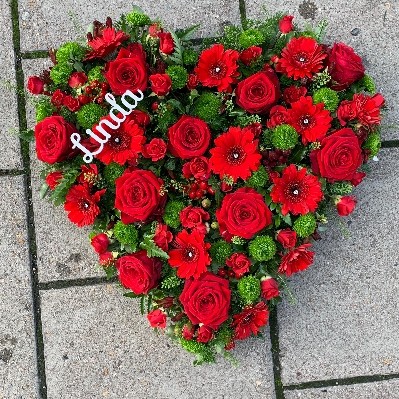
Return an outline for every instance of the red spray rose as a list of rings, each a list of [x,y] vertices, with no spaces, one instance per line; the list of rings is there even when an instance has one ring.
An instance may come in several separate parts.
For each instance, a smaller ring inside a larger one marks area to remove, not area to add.
[[[342,90],[364,77],[365,69],[361,57],[355,53],[355,51],[350,47],[342,43],[335,43],[329,53],[328,60],[328,71],[334,82],[333,88],[337,90]]]
[[[187,179],[193,177],[197,180],[208,180],[211,174],[211,170],[208,159],[205,157],[195,157],[190,161],[185,163],[182,168],[183,176]]]
[[[338,199],[336,203],[337,211],[340,216],[347,216],[351,214],[355,208],[357,201],[355,197],[353,196],[343,196]]]
[[[154,238],[154,243],[160,248],[166,252],[167,251],[168,251],[169,244],[172,242],[173,238],[173,234],[168,230],[168,226],[160,223],[158,223],[155,231]]]
[[[51,116],[44,119],[35,126],[35,133],[34,131],[36,146],[36,153],[39,160],[47,163],[52,164],[66,160],[73,152],[70,138],[71,134],[77,131],[76,127],[75,127],[68,122],[61,116]]]
[[[106,252],[110,243],[110,241],[108,237],[105,233],[101,233],[94,236],[91,240],[91,244],[95,251],[99,254]]]
[[[277,102],[280,97],[280,84],[277,76],[273,70],[270,67],[268,70],[264,70],[252,75],[238,83],[236,91],[236,100],[238,105],[250,113],[261,114],[268,112]]]
[[[276,239],[284,248],[293,248],[296,244],[297,239],[297,235],[296,232],[290,229],[286,229],[278,231]]]
[[[245,308],[242,312],[233,316],[233,320],[232,327],[234,327],[234,338],[240,340],[248,338],[251,334],[258,335],[259,331],[259,328],[264,326],[267,324],[269,316],[269,312],[267,307],[265,303],[261,302],[254,306],[250,306]]]
[[[320,148],[311,152],[311,162],[313,171],[321,176],[326,178],[332,182],[334,181],[351,180],[363,162],[362,151],[358,139],[352,129],[344,128],[324,138],[320,144]]]
[[[118,270],[118,277],[121,283],[124,287],[133,291],[137,295],[146,294],[158,285],[161,275],[162,262],[158,259],[154,257],[150,259],[144,249],[133,254],[125,255],[119,258],[116,263],[116,266]]]
[[[76,112],[80,109],[81,105],[79,100],[69,95],[68,95],[63,98],[63,105],[68,108],[71,112]]]
[[[194,326],[185,324],[182,329],[182,337],[187,340],[192,340],[195,332],[195,330]]]
[[[151,85],[151,90],[158,96],[164,96],[168,94],[172,86],[172,82],[170,76],[166,74],[154,74],[149,77],[149,78]]]
[[[221,204],[221,208],[216,211],[216,217],[219,224],[220,234],[227,239],[231,239],[232,236],[238,236],[246,239],[250,239],[261,230],[272,223],[272,213],[264,202],[263,196],[253,189],[244,187],[246,188],[240,188],[234,192],[225,196]]]
[[[292,250],[283,257],[278,270],[279,273],[284,274],[289,277],[293,274],[307,269],[313,262],[314,252],[308,250],[311,246],[311,244],[304,244]]]
[[[180,220],[183,227],[195,230],[203,234],[206,234],[206,227],[204,223],[210,219],[209,213],[204,210],[204,209],[190,205],[182,210],[180,214]]]
[[[77,88],[83,85],[87,82],[88,79],[86,74],[83,72],[73,72],[68,81],[68,85],[72,88]]]
[[[213,329],[205,325],[201,325],[197,332],[197,341],[202,343],[206,343],[210,341],[213,337]]]
[[[285,15],[279,22],[279,29],[281,33],[286,34],[290,33],[294,28],[292,21],[293,21],[294,17],[294,16]]]
[[[288,110],[283,106],[279,105],[275,105],[270,111],[270,115],[269,118],[267,122],[267,127],[270,129],[276,128],[275,127],[286,123],[288,114]]]
[[[207,124],[202,120],[198,118],[185,115],[183,115],[175,124],[170,127],[168,131],[169,145],[169,150],[173,155],[182,159],[189,159],[195,157],[202,156],[208,148],[210,142],[211,136],[210,130]]]
[[[279,296],[280,295],[279,288],[277,281],[270,277],[265,277],[267,278],[262,278],[261,283],[261,289],[262,297],[267,300],[271,300],[271,299]]]
[[[160,44],[159,48],[161,52],[168,55],[173,53],[174,51],[174,42],[171,33],[167,32],[161,32],[157,34],[160,40]]]
[[[306,96],[307,92],[307,88],[303,86],[289,86],[284,90],[283,94],[283,98],[286,103],[291,104],[296,102],[300,100],[301,98]]]
[[[36,95],[42,94],[44,90],[44,82],[40,77],[36,76],[30,76],[28,79],[27,87],[30,93]]]
[[[251,263],[249,259],[245,254],[241,253],[233,253],[226,261],[226,265],[231,268],[234,273],[236,278],[241,278],[245,273],[249,272],[249,269],[251,265]]]
[[[158,161],[164,158],[167,148],[165,141],[159,138],[153,138],[149,143],[143,146],[142,153],[144,157],[149,158],[154,162]]]
[[[51,102],[53,105],[58,107],[62,105],[65,94],[59,89],[58,89],[52,94],[51,101]]]
[[[121,216],[122,222],[126,224],[140,221],[144,222],[154,216],[154,215],[164,203],[164,200],[160,194],[160,189],[163,183],[154,173],[150,171],[137,169],[133,171],[126,170],[123,175],[116,180],[115,207],[121,211]]]
[[[192,90],[196,88],[198,84],[198,79],[197,75],[192,73],[193,74],[189,74],[187,84],[187,88],[190,90]]]
[[[241,52],[239,59],[243,64],[248,66],[255,61],[261,56],[262,52],[262,47],[252,46]]]
[[[52,191],[53,190],[54,190],[63,178],[63,173],[60,171],[50,172],[46,177],[46,183]]]
[[[161,311],[160,309],[156,309],[147,314],[147,318],[152,328],[165,328],[166,326],[166,314]]]
[[[182,293],[179,298],[188,317],[193,324],[197,324],[201,323],[215,330],[224,322],[228,319],[230,306],[231,293],[228,280],[217,276],[211,273],[206,273],[196,280],[190,279],[186,281]]]

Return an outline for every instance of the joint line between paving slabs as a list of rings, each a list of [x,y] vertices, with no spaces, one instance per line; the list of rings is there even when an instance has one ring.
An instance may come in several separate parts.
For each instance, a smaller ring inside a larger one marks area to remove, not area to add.
[[[245,0],[239,0],[239,8],[241,24],[244,29],[246,28],[247,22],[246,9],[246,5]]]
[[[19,176],[24,174],[25,172],[24,170],[16,169],[0,169],[0,177],[3,176]]]
[[[47,399],[47,388],[45,370],[44,345],[42,330],[40,299],[40,293],[38,287],[37,255],[36,240],[32,200],[31,177],[29,149],[29,143],[20,138],[20,146],[25,174],[24,182],[27,220],[27,230],[29,249],[30,276],[31,280],[33,309],[33,318],[35,333],[36,355],[37,370],[39,387],[39,397],[42,399]],[[26,101],[24,93],[24,76],[22,67],[20,45],[20,36],[19,17],[18,0],[10,0],[15,62],[15,70],[17,86],[16,93],[17,97],[18,115],[19,127],[21,131],[26,130],[27,126],[26,113]]]
[[[62,280],[58,280],[46,282],[39,282],[38,286],[39,290],[47,290],[69,288],[74,287],[91,286],[115,283],[117,280],[117,278],[113,278],[109,279],[106,277],[91,277],[87,278],[76,279]]]
[[[381,143],[381,147],[384,148],[394,148],[399,147],[399,140],[386,140]]]

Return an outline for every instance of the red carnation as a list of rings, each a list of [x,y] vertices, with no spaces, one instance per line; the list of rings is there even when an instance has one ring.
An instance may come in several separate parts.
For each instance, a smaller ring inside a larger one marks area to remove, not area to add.
[[[193,177],[197,180],[208,180],[211,174],[211,170],[209,164],[209,160],[205,157],[195,157],[190,161],[185,163],[182,168],[183,176],[187,179]]]
[[[357,112],[355,104],[353,101],[345,100],[343,101],[342,101],[337,110],[337,115],[338,119],[340,122],[341,126],[346,126],[348,122],[354,120],[357,116]]]
[[[380,93],[370,96],[360,93],[353,96],[353,102],[355,107],[356,113],[357,118],[362,125],[367,127],[372,128],[380,124],[381,120],[381,107],[384,105],[385,101],[384,97]]]
[[[296,102],[300,100],[301,98],[306,96],[307,92],[307,88],[304,86],[289,86],[284,90],[283,94],[283,98],[286,103],[291,104]]]
[[[282,204],[282,214],[285,215],[290,212],[294,215],[302,214],[303,215],[316,210],[323,197],[323,193],[320,182],[316,176],[309,174],[306,168],[299,169],[298,171],[296,166],[292,164],[283,170],[281,177],[273,177],[273,181],[274,185],[271,191],[271,197],[273,202]]]
[[[190,205],[182,210],[180,214],[180,219],[182,226],[186,228],[195,230],[205,235],[207,230],[204,222],[210,219],[209,213],[204,210],[204,209]]]
[[[289,277],[294,273],[307,269],[313,262],[314,252],[308,250],[311,246],[311,244],[304,244],[300,246],[290,251],[290,252],[283,256],[281,263],[278,270],[279,273],[284,274]]]
[[[264,302],[260,302],[254,306],[244,308],[242,312],[233,316],[233,320],[232,327],[234,327],[234,338],[241,340],[248,338],[251,334],[258,335],[259,329],[267,324],[269,316],[269,312],[267,307]]]
[[[51,190],[54,190],[58,185],[63,178],[63,172],[59,171],[54,171],[56,172],[52,172],[47,175],[45,180],[47,185],[48,185]]]
[[[115,50],[125,41],[130,37],[121,30],[119,31],[112,27],[106,27],[96,33],[96,37],[89,36],[88,45],[93,49],[87,54],[86,59],[88,60],[98,58],[103,58]]]
[[[44,90],[45,83],[44,82],[40,77],[36,76],[30,76],[28,79],[27,87],[30,93],[35,95],[42,94]]]
[[[311,96],[299,98],[301,99],[290,106],[292,107],[287,113],[287,120],[288,124],[292,125],[302,137],[303,144],[307,144],[318,140],[326,135],[331,126],[332,118],[329,111],[325,110],[323,103],[313,104],[313,100]]]
[[[239,59],[244,65],[248,66],[255,61],[261,56],[262,52],[262,47],[252,46],[242,51],[239,57]]]
[[[271,299],[279,296],[280,295],[279,288],[277,281],[270,277],[266,277],[261,279],[261,287],[262,297],[267,300],[271,300]]]
[[[168,55],[173,53],[174,51],[174,42],[171,33],[167,32],[161,32],[157,34],[160,40],[160,44],[159,48],[161,52]]]
[[[308,37],[300,37],[291,39],[287,46],[282,50],[282,54],[278,64],[281,71],[290,77],[296,80],[307,77],[312,78],[314,74],[320,71],[323,67],[323,62],[327,55],[323,51],[323,47],[317,43],[315,39]]]
[[[58,107],[62,105],[65,94],[59,89],[58,89],[56,90],[55,90],[51,97],[51,102],[54,106]]]
[[[164,140],[159,138],[153,138],[149,143],[144,145],[142,151],[142,153],[145,158],[149,158],[154,162],[158,161],[164,158],[165,154],[166,154],[167,146]]]
[[[355,197],[353,196],[344,196],[339,198],[336,202],[337,211],[340,216],[347,216],[351,214],[355,208],[357,201]]]
[[[167,253],[169,245],[172,242],[173,238],[173,234],[169,231],[168,226],[164,224],[158,223],[155,231],[153,240],[156,245]]]
[[[248,130],[244,131],[238,127],[230,127],[228,131],[215,139],[215,147],[210,150],[211,155],[210,162],[211,168],[215,174],[219,174],[221,178],[228,176],[232,177],[235,181],[239,178],[246,179],[250,176],[252,172],[257,170],[260,164],[261,156],[258,151],[258,140],[254,140],[254,134]]]
[[[208,252],[210,245],[204,242],[204,235],[195,230],[191,233],[189,233],[185,230],[178,233],[175,238],[176,249],[170,250],[169,253],[169,263],[171,267],[178,268],[177,273],[178,277],[183,278],[188,278],[193,277],[197,279],[204,273],[207,271],[207,267],[211,262]]]
[[[239,57],[239,53],[234,50],[225,50],[222,44],[215,44],[210,48],[203,51],[200,55],[197,67],[195,68],[195,72],[202,85],[208,87],[217,87],[218,91],[227,91],[230,89],[230,85],[236,81],[238,65],[237,61]]]
[[[147,314],[147,318],[152,328],[165,328],[166,326],[166,315],[160,309],[156,309]]]
[[[96,235],[91,239],[91,244],[95,251],[99,254],[106,252],[110,243],[110,241],[108,237],[105,233],[101,233]]]
[[[95,219],[100,213],[100,209],[98,206],[101,197],[106,191],[105,189],[98,191],[93,194],[90,193],[89,185],[78,184],[80,185],[75,185],[70,188],[66,196],[66,200],[63,208],[68,212],[68,218],[79,227],[93,224]]]
[[[72,112],[76,112],[80,109],[81,105],[79,100],[69,95],[68,95],[64,97],[63,100],[62,104]]]
[[[249,272],[249,269],[251,265],[251,263],[249,259],[245,254],[241,253],[233,253],[226,261],[226,265],[231,268],[234,273],[236,278],[241,278],[245,273]]]

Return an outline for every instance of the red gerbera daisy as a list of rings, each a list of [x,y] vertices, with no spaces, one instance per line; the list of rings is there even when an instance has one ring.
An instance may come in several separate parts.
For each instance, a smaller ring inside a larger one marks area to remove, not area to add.
[[[250,176],[252,171],[255,171],[259,168],[261,157],[257,149],[258,145],[258,140],[254,140],[254,136],[252,132],[248,130],[244,130],[237,127],[231,127],[228,131],[215,139],[215,147],[210,150],[211,155],[210,162],[211,168],[213,172],[219,174],[222,179],[225,176],[231,176],[235,181],[239,178],[246,179]]]
[[[79,227],[93,224],[96,217],[100,214],[100,210],[97,204],[100,201],[101,197],[106,191],[105,189],[98,191],[93,194],[90,193],[89,185],[85,184],[79,184],[71,187],[66,196],[66,200],[64,206],[65,211],[69,212],[68,214],[68,218]]]
[[[282,177],[272,177],[274,185],[271,191],[271,197],[274,203],[282,203],[282,214],[285,215],[290,212],[294,215],[302,214],[303,215],[316,210],[319,203],[323,197],[323,194],[320,182],[316,176],[309,174],[306,168],[304,168],[297,170],[296,166],[292,164],[285,168],[282,173]]]
[[[204,235],[195,230],[191,234],[184,230],[182,232],[178,233],[175,239],[175,246],[178,248],[169,251],[169,263],[171,267],[178,268],[177,273],[178,277],[183,278],[188,278],[193,277],[197,279],[205,272],[207,271],[207,266],[211,263],[211,259],[208,253],[208,251],[210,244],[204,242]]]
[[[288,76],[296,80],[307,77],[312,78],[313,74],[319,72],[323,67],[323,61],[327,56],[327,54],[323,52],[323,47],[317,43],[317,41],[312,38],[306,37],[302,37],[298,38],[293,38],[282,51],[282,55],[278,65],[282,72]]]
[[[251,331],[254,335],[258,335],[259,329],[267,324],[269,315],[269,310],[264,302],[260,302],[254,306],[244,308],[242,312],[233,316],[233,321],[232,325],[235,329],[234,334],[234,338],[240,340],[248,338],[251,334]]]
[[[313,104],[313,99],[309,96],[306,97],[302,97],[296,102],[292,103],[292,107],[287,113],[287,123],[293,126],[302,137],[302,141],[305,145],[323,138],[331,127],[332,118],[329,111],[324,109],[324,103]]]
[[[106,130],[111,136],[104,146],[103,150],[95,157],[107,165],[113,162],[123,165],[129,160],[135,160],[138,154],[142,151],[142,147],[145,141],[143,129],[133,120],[128,117],[120,126],[118,129],[114,130],[106,127]],[[109,116],[102,118],[110,121],[112,124],[116,124]],[[92,143],[97,143],[93,138],[89,138]],[[122,119],[122,114],[116,115]],[[94,130],[97,130],[95,125]],[[97,133],[101,136],[101,133]]]
[[[195,72],[202,85],[209,87],[217,87],[218,91],[228,91],[230,85],[234,82],[237,75],[239,52],[232,50],[225,50],[222,44],[216,44],[210,48],[203,51],[200,56],[197,67],[195,68]]]
[[[278,270],[279,273],[284,274],[288,277],[297,272],[302,271],[308,268],[313,262],[314,252],[307,250],[312,245],[308,243],[309,244],[304,244],[290,251],[290,252],[283,256],[281,263]]]

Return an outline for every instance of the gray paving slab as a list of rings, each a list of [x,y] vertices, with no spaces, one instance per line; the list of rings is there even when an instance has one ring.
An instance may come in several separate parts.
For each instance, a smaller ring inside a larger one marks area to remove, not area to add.
[[[56,280],[73,279],[97,276],[103,276],[104,274],[97,264],[97,258],[89,242],[88,236],[90,229],[77,227],[69,221],[62,205],[58,207],[53,206],[47,199],[40,199],[40,189],[43,182],[40,176],[43,165],[36,157],[33,144],[31,150],[32,189],[32,196],[36,230],[38,262],[39,281],[43,282]],[[36,60],[23,60],[23,67],[25,80],[31,75],[37,74],[50,65],[50,61],[46,58]],[[32,98],[28,96],[27,103],[27,123],[30,128],[34,128],[35,122],[35,116]]]
[[[28,254],[23,182],[23,177],[0,177],[0,192],[2,196],[0,203],[0,254],[0,297],[1,303],[0,316],[0,397],[5,399],[36,398],[36,374],[33,319]]]
[[[17,101],[14,62],[14,52],[12,38],[12,27],[9,3],[3,0],[0,4],[0,63],[2,72],[0,78],[0,109],[2,112],[2,119],[0,125],[0,138],[1,142],[0,151],[0,169],[7,169],[20,168],[22,164],[19,147]]]
[[[47,291],[42,291],[42,315],[46,362],[46,372],[49,398],[65,399],[76,398],[92,399],[107,398],[168,399],[239,398],[274,399],[274,389],[269,340],[254,339],[239,345],[235,352],[240,364],[237,368],[222,359],[218,364],[193,367],[192,362],[193,358],[162,334],[157,335],[149,328],[147,320],[140,314],[138,301],[124,298],[121,293],[120,288],[114,285],[92,287],[84,287]]]
[[[20,0],[20,20],[22,44],[22,51],[42,49],[57,46],[68,40],[81,38],[89,24],[95,19],[102,21],[108,16],[116,19],[122,14],[130,11],[133,4],[139,6],[153,18],[162,19],[166,25],[175,28],[181,28],[200,23],[202,27],[198,32],[198,36],[208,36],[220,33],[225,23],[239,23],[239,5],[238,0],[223,0],[216,2],[209,0],[198,0],[182,3],[177,0],[165,2],[140,0],[136,0],[132,3],[121,0],[115,0],[107,2],[88,2],[84,0],[68,0],[58,3],[55,8],[53,0]]]
[[[329,20],[329,25],[326,38],[326,42],[342,41],[351,46],[363,57],[367,71],[375,80],[379,89],[385,95],[388,105],[382,134],[384,139],[399,139],[399,100],[398,96],[396,72],[399,68],[399,53],[396,48],[399,41],[399,3],[395,1],[367,0],[337,0],[333,1],[313,0],[276,0],[272,2],[263,0],[247,0],[247,16],[251,18],[259,18],[262,14],[262,10],[266,7],[271,12],[277,11],[286,12],[295,16],[295,20],[301,27],[306,23],[315,23],[324,19]]]
[[[346,399],[350,398],[357,399],[399,399],[399,383],[396,379],[391,381],[377,382],[348,386],[330,387],[305,390],[290,391],[286,391],[285,395],[285,399]]]
[[[397,296],[399,286],[398,226],[399,222],[398,205],[399,195],[397,190],[399,179],[397,175],[399,148],[381,151],[379,162],[373,162],[370,166],[370,173],[364,184],[356,189],[355,193],[358,198],[358,207],[341,227],[335,222],[315,246],[316,256],[314,265],[305,272],[294,277],[291,282],[297,301],[296,305],[283,304],[279,309],[280,342],[283,384],[293,384],[309,381],[365,375],[399,373],[399,322]]]

